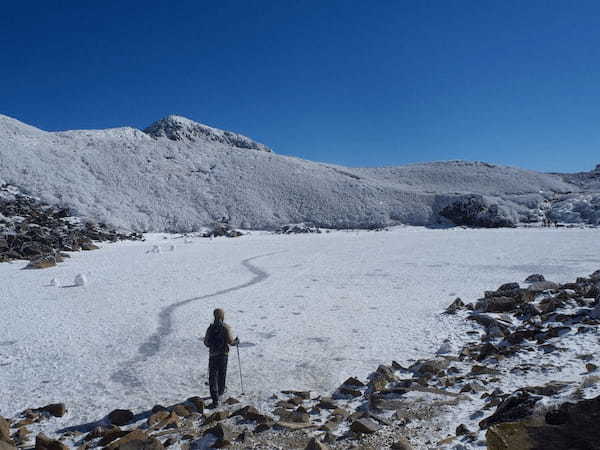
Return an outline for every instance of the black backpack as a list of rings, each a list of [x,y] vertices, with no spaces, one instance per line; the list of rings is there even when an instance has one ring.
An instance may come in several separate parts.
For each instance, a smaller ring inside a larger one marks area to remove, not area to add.
[[[223,323],[219,321],[214,323],[210,325],[209,329],[208,346],[212,353],[225,353],[227,349],[226,329]]]

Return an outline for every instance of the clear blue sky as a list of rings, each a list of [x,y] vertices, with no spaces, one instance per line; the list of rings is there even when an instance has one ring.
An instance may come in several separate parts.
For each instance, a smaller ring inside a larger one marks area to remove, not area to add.
[[[168,114],[180,114],[201,122],[246,134],[271,146],[276,152],[353,166],[393,165],[423,161],[455,159],[480,160],[547,171],[589,170],[600,160],[600,1],[473,0],[469,1],[363,1],[291,0],[265,1],[56,1],[3,2],[0,14],[0,112],[47,130],[131,126],[142,128]]]

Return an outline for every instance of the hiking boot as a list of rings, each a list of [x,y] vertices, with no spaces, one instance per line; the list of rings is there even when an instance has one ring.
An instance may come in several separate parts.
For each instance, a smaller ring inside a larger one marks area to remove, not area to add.
[[[220,406],[219,401],[214,401],[206,408],[211,409],[215,409],[219,407]]]

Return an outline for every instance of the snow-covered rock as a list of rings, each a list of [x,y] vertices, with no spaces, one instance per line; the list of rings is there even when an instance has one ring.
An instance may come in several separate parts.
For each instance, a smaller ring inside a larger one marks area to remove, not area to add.
[[[88,282],[86,276],[83,274],[77,274],[75,277],[74,281],[74,285],[77,286],[82,287],[80,286],[85,286],[87,283]]]

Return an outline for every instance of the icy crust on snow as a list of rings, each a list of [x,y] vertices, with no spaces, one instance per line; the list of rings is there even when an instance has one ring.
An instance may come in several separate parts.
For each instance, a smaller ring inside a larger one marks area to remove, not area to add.
[[[558,176],[487,164],[455,161],[397,167],[357,169],[318,163],[270,153],[249,139],[232,133],[214,129],[177,116],[169,116],[143,131],[131,128],[45,132],[5,116],[0,116],[0,181],[15,185],[48,203],[71,208],[76,214],[118,227],[140,231],[192,231],[225,217],[233,226],[251,229],[273,229],[285,224],[307,222],[326,228],[369,228],[396,224],[429,225],[449,222],[439,214],[441,210],[472,195],[479,195],[485,204],[492,205],[500,216],[512,222],[540,221],[543,204],[567,192],[578,192],[580,188]]]

